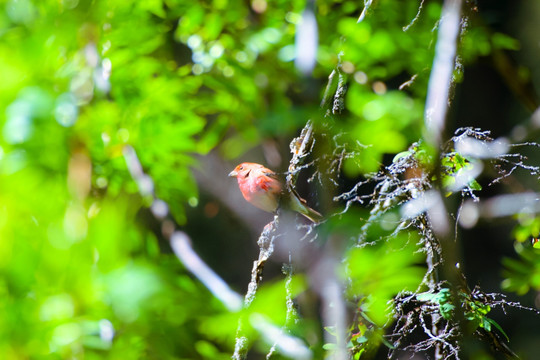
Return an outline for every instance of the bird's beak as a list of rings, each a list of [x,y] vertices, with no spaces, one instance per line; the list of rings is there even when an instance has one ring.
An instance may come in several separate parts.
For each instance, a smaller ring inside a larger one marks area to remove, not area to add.
[[[228,175],[230,177],[237,177],[238,174],[236,170],[231,171]]]

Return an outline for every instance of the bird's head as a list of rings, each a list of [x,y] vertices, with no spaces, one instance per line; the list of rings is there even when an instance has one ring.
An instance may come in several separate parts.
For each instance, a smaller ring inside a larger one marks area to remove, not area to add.
[[[228,176],[232,177],[236,177],[243,178],[247,177],[252,170],[259,168],[263,168],[263,166],[259,164],[253,163],[244,162],[236,166],[234,170],[229,173]]]

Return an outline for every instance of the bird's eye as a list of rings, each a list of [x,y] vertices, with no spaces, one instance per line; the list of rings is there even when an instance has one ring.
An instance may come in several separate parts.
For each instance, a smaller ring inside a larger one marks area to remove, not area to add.
[[[241,166],[239,167],[239,171],[243,170],[244,168],[245,167]]]

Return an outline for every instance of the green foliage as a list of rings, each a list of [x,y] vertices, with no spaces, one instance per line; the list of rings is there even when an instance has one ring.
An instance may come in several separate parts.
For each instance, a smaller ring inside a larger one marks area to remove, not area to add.
[[[521,294],[525,294],[531,289],[540,289],[540,254],[539,250],[518,242],[514,245],[519,258],[517,259],[505,257],[503,260],[504,269],[503,273],[504,279],[502,283],[503,289]]]
[[[513,230],[513,236],[519,243],[523,243],[528,240],[531,240],[531,238],[537,238],[540,234],[540,217],[533,216],[530,214],[520,214],[516,216],[518,220],[518,224]]]
[[[434,293],[421,293],[417,295],[417,299],[421,301],[427,301],[439,304],[439,310],[442,317],[448,320],[451,319],[455,306],[452,302],[451,293],[450,289],[444,288],[439,291],[440,292]]]
[[[348,330],[350,335],[350,339],[346,347],[351,354],[353,359],[360,359],[368,354],[372,354],[377,347],[383,344],[389,348],[394,348],[383,336],[383,329],[379,328],[362,312],[362,318]],[[330,354],[337,350],[337,345],[334,343],[328,343],[323,345],[323,349]],[[334,327],[326,327],[325,330],[333,336],[337,336]]]
[[[475,61],[478,57],[490,55],[494,50],[509,50],[514,51],[519,50],[520,46],[519,41],[505,34],[499,33],[490,33],[486,27],[480,26],[474,26],[468,30],[462,40],[460,48],[463,60],[467,63]]]
[[[431,28],[438,18],[440,10],[439,4],[432,2],[428,3],[420,22],[414,23],[406,33],[402,28],[409,23],[413,17],[418,6],[412,2],[403,3],[379,2],[376,8],[376,15],[368,17],[358,24],[356,18],[344,17],[337,23],[337,31],[346,41],[336,47],[336,51],[343,51],[343,72],[347,74],[351,80],[346,103],[350,115],[342,125],[352,142],[359,142],[367,147],[354,159],[348,160],[345,165],[348,173],[354,175],[360,172],[372,172],[379,169],[383,155],[396,153],[404,150],[421,135],[424,98],[429,75],[426,66],[431,64],[433,53]],[[403,87],[407,91],[398,91],[399,84],[393,82],[396,77],[403,78]]]
[[[517,214],[518,223],[513,230],[513,235],[516,241],[514,245],[518,258],[511,258],[507,257],[503,259],[504,271],[503,270],[504,279],[501,286],[508,291],[513,291],[519,294],[525,294],[531,289],[540,289],[540,255],[538,237],[540,234],[540,218],[531,214]]]
[[[248,319],[260,318],[278,328],[285,326],[287,321],[287,311],[286,290],[285,279],[268,284],[264,284],[258,292],[257,296],[252,305],[246,310],[247,314],[245,314]],[[305,280],[301,275],[293,277],[289,287],[292,298],[296,298],[301,293],[307,290],[307,286]],[[303,337],[303,331],[308,330],[299,326],[295,326],[287,330],[297,332]],[[251,328],[251,337],[259,338],[259,335],[255,333]]]
[[[220,309],[190,277],[178,275],[182,270],[176,260],[164,258],[160,267],[156,266],[156,259],[146,255],[144,249],[156,239],[139,231],[134,223],[135,210],[139,202],[118,197],[115,202],[102,202],[89,218],[82,204],[65,207],[67,195],[55,180],[40,183],[39,188],[25,180],[35,179],[37,175],[3,182],[7,191],[2,197],[5,216],[1,230],[2,242],[0,270],[2,275],[2,307],[10,316],[5,318],[0,328],[3,334],[0,347],[2,353],[18,358],[26,354],[37,356],[54,353],[65,358],[80,352],[93,357],[105,351],[131,358],[143,357],[149,353],[165,355],[174,351],[191,352],[191,343],[202,337],[198,333],[198,318],[211,315]],[[159,335],[174,331],[183,341],[171,344],[167,338]],[[113,343],[111,337],[115,334],[121,334]],[[192,309],[193,314],[186,314],[185,308]],[[31,194],[35,202],[25,199]],[[55,201],[48,201],[52,195]]]
[[[373,324],[382,328],[387,322],[392,309],[387,306],[398,292],[407,290],[412,291],[418,287],[423,277],[424,269],[418,265],[422,260],[423,256],[415,251],[417,247],[412,239],[408,239],[408,235],[404,234],[388,240],[383,246],[375,247],[354,248],[350,250],[346,259],[347,268],[346,273],[348,278],[352,280],[349,296],[356,298],[364,298],[360,305],[363,311]]]
[[[456,182],[456,178],[463,176],[468,176],[463,174],[473,169],[473,166],[470,160],[458,153],[449,153],[441,160],[441,164],[443,167],[443,175],[442,182],[443,186],[447,189],[451,188]],[[467,180],[466,188],[472,191],[478,191],[482,189],[481,185],[473,178]],[[452,191],[448,191],[448,195],[450,195]]]
[[[343,276],[348,283],[347,297],[357,307],[356,311],[358,315],[347,330],[347,339],[341,339],[347,342],[347,348],[355,359],[372,356],[379,346],[383,344],[389,348],[394,348],[383,336],[385,327],[389,326],[393,308],[392,298],[400,292],[417,289],[423,277],[424,269],[417,265],[422,262],[423,256],[416,251],[418,247],[415,243],[415,237],[410,234],[403,233],[395,236],[388,237],[386,241],[369,247],[359,247],[353,248],[348,252],[344,262],[345,266]],[[323,348],[331,353],[336,349],[336,343],[326,343]],[[333,327],[327,327],[325,330],[334,336],[338,336]]]
[[[364,121],[355,121],[355,125],[347,124],[349,129],[348,135],[367,146],[356,159],[361,169],[365,172],[371,172],[379,169],[382,155],[388,153],[396,153],[408,147],[409,141],[407,134],[415,133],[412,129],[422,117],[422,107],[420,102],[401,92],[395,91],[390,91],[380,95],[374,94],[368,89],[359,85],[352,85],[348,94],[348,107],[352,113]]]
[[[221,352],[230,353],[233,342],[204,328],[205,320],[222,314],[224,310],[199,283],[188,277],[173,255],[160,254],[158,240],[140,225],[139,211],[145,204],[127,170],[121,149],[126,143],[134,146],[146,170],[155,181],[157,194],[169,203],[178,222],[185,222],[184,203],[198,195],[190,169],[194,153],[206,153],[220,141],[228,128],[236,126],[254,134],[253,115],[245,116],[262,103],[253,87],[248,88],[252,74],[249,70],[239,83],[228,81],[225,75],[195,76],[189,49],[172,39],[200,31],[209,55],[215,57],[216,64],[203,70],[230,74],[235,52],[231,36],[222,38],[230,53],[225,62],[219,59],[225,56],[216,40],[221,39],[220,19],[232,22],[245,18],[246,8],[222,5],[220,14],[206,4],[165,1],[26,1],[2,1],[0,13],[0,73],[2,80],[0,96],[2,137],[0,141],[0,214],[0,284],[2,295],[0,305],[7,315],[0,324],[0,354],[7,359],[45,356],[132,359],[149,357],[219,358]],[[177,24],[183,19],[196,20],[197,11],[201,16],[199,27],[191,30]]]
[[[420,293],[415,297],[420,301],[433,303],[438,305],[441,316],[448,321],[453,320],[455,316],[455,309],[457,305],[464,310],[463,314],[466,321],[468,321],[467,326],[470,332],[474,332],[477,328],[482,328],[489,332],[492,332],[492,326],[496,328],[508,341],[508,337],[504,331],[497,322],[486,316],[492,310],[490,305],[482,301],[473,299],[471,295],[461,291],[458,294],[459,302],[454,302],[451,290],[447,288],[443,288],[436,293],[430,292]]]
[[[293,65],[295,36],[307,1],[153,0],[5,0],[0,2],[0,111],[0,307],[0,354],[7,359],[36,358],[142,358],[225,359],[232,351],[237,324],[242,314],[247,320],[258,317],[278,328],[287,323],[286,288],[282,280],[263,285],[251,307],[243,313],[229,313],[198,281],[188,275],[159,234],[150,231],[149,197],[142,197],[127,168],[124,156],[125,145],[132,146],[155,187],[149,189],[168,204],[175,222],[189,226],[186,204],[196,207],[200,194],[192,171],[200,158],[212,152],[225,161],[258,153],[261,144],[287,144],[308,119],[320,119],[319,103],[327,76],[336,66],[349,83],[342,116],[332,118],[332,131],[343,135],[343,142],[361,149],[343,161],[344,172],[351,177],[379,170],[385,155],[399,153],[395,161],[422,135],[424,103],[441,3],[426,1],[418,17],[419,3],[393,0],[375,2],[364,21],[357,23],[364,2],[348,0],[324,0],[316,2],[319,44],[313,78],[304,78]],[[343,275],[348,286],[348,300],[355,303],[361,316],[349,329],[348,347],[357,359],[382,345],[396,293],[417,289],[425,271],[414,234],[393,234],[400,215],[388,209],[367,233],[371,246],[350,249],[345,256]],[[518,49],[517,40],[476,26],[466,32],[460,50],[462,58],[470,62],[493,51]],[[523,293],[530,288],[540,289],[537,250],[518,248],[522,261],[508,260],[505,288]],[[307,314],[305,320],[288,325],[287,332],[309,341],[315,354],[323,353],[317,315]],[[448,185],[463,171],[470,168],[470,160],[455,154],[442,159],[446,172],[442,182]],[[467,319],[488,331],[498,325],[485,316],[491,310],[468,298]],[[324,229],[350,237],[358,234],[358,212]],[[539,235],[535,218],[515,229],[518,241]],[[452,302],[442,292],[429,300],[438,304],[444,317],[452,313]],[[299,275],[292,278],[292,297],[306,293],[308,280]],[[428,166],[428,150],[416,148],[419,163]],[[248,321],[244,324],[251,339],[262,338]],[[474,178],[467,185],[472,190],[481,190]],[[216,174],[216,181],[225,181],[225,174]],[[224,233],[238,231],[233,224]],[[323,346],[331,352],[332,343]]]

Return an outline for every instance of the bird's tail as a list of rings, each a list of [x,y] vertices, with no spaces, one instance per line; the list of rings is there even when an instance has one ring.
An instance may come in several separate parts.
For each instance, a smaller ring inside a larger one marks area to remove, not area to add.
[[[292,190],[290,192],[291,194],[290,199],[291,197],[290,205],[291,209],[303,215],[314,223],[318,223],[323,220],[323,216],[317,211],[313,209],[308,206],[306,200],[300,197],[296,191]]]

